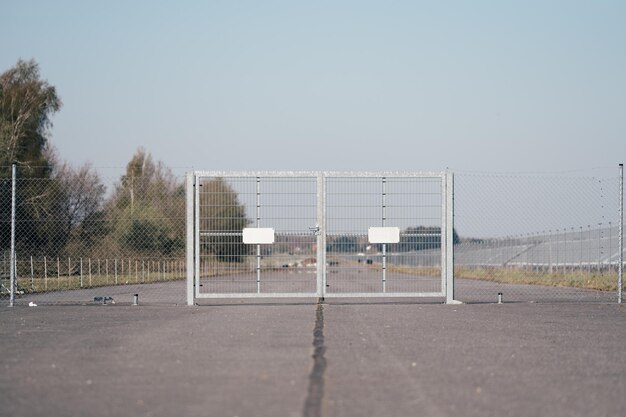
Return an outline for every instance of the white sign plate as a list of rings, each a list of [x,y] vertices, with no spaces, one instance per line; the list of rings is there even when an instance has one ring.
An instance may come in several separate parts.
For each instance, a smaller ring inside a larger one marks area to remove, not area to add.
[[[387,243],[385,244],[399,243],[400,239],[400,231],[398,227],[370,227],[368,231],[368,237],[369,243]]]
[[[243,228],[243,244],[273,244],[275,241],[275,233],[273,228]]]

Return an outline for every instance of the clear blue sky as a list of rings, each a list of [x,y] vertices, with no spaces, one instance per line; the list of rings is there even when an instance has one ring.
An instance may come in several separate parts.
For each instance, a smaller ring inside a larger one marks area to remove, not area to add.
[[[1,1],[0,71],[5,71],[20,58],[39,61],[43,77],[56,86],[65,105],[54,120],[52,141],[63,158],[78,166],[87,161],[98,167],[123,167],[140,145],[171,167],[228,170],[439,170],[447,168],[477,171],[556,171],[616,165],[626,158],[626,1],[306,1]]]

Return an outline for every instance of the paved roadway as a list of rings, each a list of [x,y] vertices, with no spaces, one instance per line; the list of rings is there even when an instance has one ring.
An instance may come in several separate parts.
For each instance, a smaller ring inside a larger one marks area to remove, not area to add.
[[[216,301],[206,306],[120,305],[0,307],[0,416],[9,416],[249,416],[587,416],[621,416],[626,408],[626,308],[615,304],[525,303],[450,305],[419,303],[410,300],[372,301],[332,299],[321,305],[299,300],[263,301]]]

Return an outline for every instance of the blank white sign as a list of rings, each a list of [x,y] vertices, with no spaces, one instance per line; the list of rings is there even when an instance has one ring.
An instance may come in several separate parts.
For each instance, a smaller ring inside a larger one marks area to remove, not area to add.
[[[275,234],[273,228],[243,228],[243,243],[248,244],[273,244],[275,240]]]
[[[398,243],[400,240],[400,231],[398,227],[370,227],[368,231],[368,237],[369,243],[385,243],[389,244],[394,243]]]

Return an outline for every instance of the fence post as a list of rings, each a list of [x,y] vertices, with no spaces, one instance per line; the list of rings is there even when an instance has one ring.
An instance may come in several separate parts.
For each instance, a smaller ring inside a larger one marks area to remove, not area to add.
[[[445,268],[446,296],[446,304],[455,304],[459,303],[455,300],[454,285],[454,201],[454,177],[452,172],[447,171],[445,177],[446,184],[445,187],[445,204],[446,208],[445,223],[446,235],[444,240],[443,236],[440,237],[442,244],[442,250],[444,250],[443,244],[445,241],[446,264]]]
[[[187,261],[186,276],[186,290],[187,305],[191,307],[194,303],[195,281],[195,268],[194,264],[195,252],[195,221],[194,217],[195,207],[194,203],[195,199],[195,194],[194,173],[187,173],[186,182],[186,257]]]
[[[31,281],[31,291],[34,291],[34,268],[33,261],[33,257],[31,254],[30,259],[30,263]]]
[[[13,308],[14,303],[16,283],[15,258],[15,229],[16,207],[16,165],[14,162],[12,165],[12,186],[11,209],[11,237],[10,260],[10,302],[9,306]]]
[[[619,223],[618,230],[619,244],[618,242],[619,250],[619,255],[618,259],[619,263],[618,268],[618,303],[622,304],[622,296],[623,274],[623,215],[624,211],[623,204],[623,164],[619,164],[620,175],[619,184]]]

